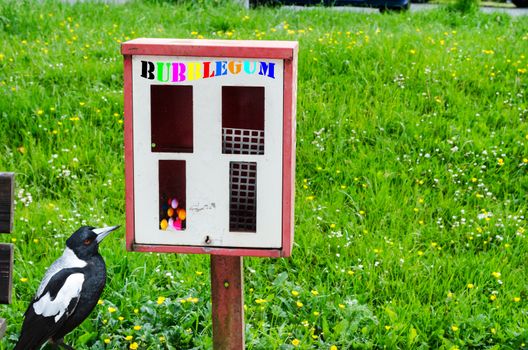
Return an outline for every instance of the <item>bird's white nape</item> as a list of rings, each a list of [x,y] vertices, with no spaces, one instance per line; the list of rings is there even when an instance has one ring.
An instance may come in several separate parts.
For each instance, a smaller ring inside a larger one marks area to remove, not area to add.
[[[83,283],[85,279],[83,273],[74,273],[67,278],[54,299],[52,299],[50,293],[48,292],[39,300],[32,305],[36,314],[45,317],[55,316],[54,319],[57,323],[67,310],[68,307],[73,299],[78,299],[81,292]]]

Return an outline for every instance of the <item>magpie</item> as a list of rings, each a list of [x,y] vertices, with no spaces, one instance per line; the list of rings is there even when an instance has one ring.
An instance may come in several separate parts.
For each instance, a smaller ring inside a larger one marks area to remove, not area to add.
[[[105,263],[98,251],[99,243],[110,233],[120,227],[118,226],[96,228],[89,226],[82,226],[66,240],[66,247],[62,255],[48,268],[32,301],[27,309],[22,327],[21,335],[14,350],[37,350],[47,341],[56,349],[60,347],[70,350],[75,350],[70,346],[65,344],[63,338],[85,320],[97,304],[106,282],[106,268]]]

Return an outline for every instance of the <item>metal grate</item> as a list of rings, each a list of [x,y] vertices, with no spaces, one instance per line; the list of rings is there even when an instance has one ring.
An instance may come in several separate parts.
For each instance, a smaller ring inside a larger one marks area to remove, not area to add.
[[[230,128],[222,128],[223,143],[222,148],[222,152],[225,154],[255,154],[260,155],[264,154],[264,131],[261,130]]]
[[[230,162],[230,231],[247,232],[256,232],[256,184],[257,166],[256,162]]]

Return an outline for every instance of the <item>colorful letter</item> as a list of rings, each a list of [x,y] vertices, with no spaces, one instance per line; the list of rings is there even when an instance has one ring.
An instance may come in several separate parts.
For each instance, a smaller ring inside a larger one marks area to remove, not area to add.
[[[266,75],[269,77],[274,79],[275,78],[274,73],[274,69],[275,63],[269,62],[271,63],[265,63],[267,62],[260,61],[260,68],[259,75]]]
[[[249,75],[253,74],[256,72],[257,66],[257,62],[248,61],[244,61],[244,71]],[[253,63],[253,66],[251,70],[250,64]]]
[[[227,75],[227,66],[226,68],[227,62],[225,61],[216,61],[216,72],[217,76],[226,75]]]
[[[158,62],[157,63],[157,80],[161,82],[168,82],[170,77],[170,63]]]
[[[231,73],[235,75],[239,73],[241,70],[241,66],[242,64],[238,61],[230,61],[228,64],[228,68]]]
[[[204,68],[204,78],[208,78],[216,76],[214,71],[210,71],[210,66],[211,62],[207,61],[205,62],[203,62]]]
[[[185,77],[186,67],[184,63],[173,62],[172,65],[172,82],[180,82],[185,81]]]
[[[187,64],[187,76],[188,80],[196,80],[202,78],[201,69],[201,63],[199,62],[190,62],[188,63]]]
[[[155,67],[154,63],[153,63],[149,61],[141,61],[142,65],[141,77],[143,77],[150,80],[153,80],[155,77],[154,73]]]

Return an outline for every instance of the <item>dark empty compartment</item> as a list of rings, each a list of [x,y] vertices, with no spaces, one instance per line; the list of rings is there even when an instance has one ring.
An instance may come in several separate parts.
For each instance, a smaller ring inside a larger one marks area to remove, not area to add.
[[[237,232],[256,232],[256,209],[257,205],[256,198],[256,188],[257,162],[230,162],[230,231]]]
[[[159,199],[160,229],[176,231],[184,230],[186,225],[186,163],[182,160],[159,160]]]
[[[222,89],[222,152],[225,154],[264,154],[264,91],[264,87],[254,87],[224,86]]]
[[[151,85],[151,140],[153,152],[185,152],[189,153],[193,152],[193,95],[192,86],[172,85]]]

